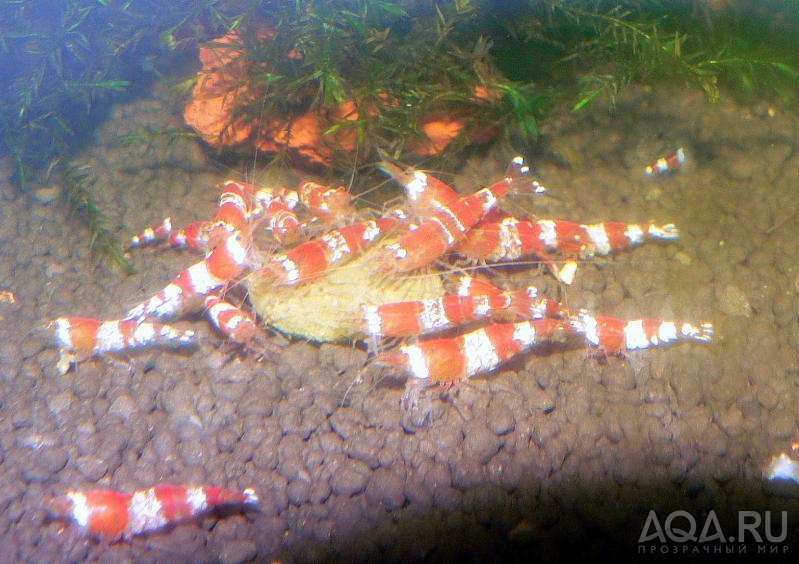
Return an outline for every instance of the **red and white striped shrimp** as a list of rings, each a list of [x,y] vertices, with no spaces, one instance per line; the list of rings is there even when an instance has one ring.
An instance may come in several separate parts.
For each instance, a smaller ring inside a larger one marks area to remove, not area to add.
[[[296,246],[285,253],[273,256],[257,274],[274,278],[276,283],[282,285],[295,285],[319,276],[332,267],[340,265],[355,256],[359,255],[371,244],[388,231],[405,220],[404,214],[399,209],[375,219],[347,225],[339,229],[332,230],[319,237]]]
[[[221,299],[217,296],[212,295],[205,298],[205,306],[209,317],[215,327],[232,341],[245,347],[249,350],[263,355],[266,340],[264,332],[252,316],[241,309]]]
[[[673,172],[682,167],[686,160],[685,152],[683,147],[681,147],[676,150],[664,156],[657,159],[645,167],[644,171],[647,175],[651,176],[663,174],[669,172]]]
[[[497,222],[483,223],[471,230],[456,248],[458,253],[473,260],[482,260],[490,262],[510,261],[529,256],[537,256],[545,258],[556,252],[567,257],[589,258],[595,255],[606,255],[638,245],[649,239],[675,239],[679,237],[678,229],[672,224],[660,226],[650,223],[640,225],[613,221],[587,225],[565,220],[520,220],[510,217]]]
[[[376,362],[407,373],[411,378],[403,401],[413,403],[420,386],[425,387],[438,384],[447,386],[493,370],[518,354],[544,342],[551,342],[574,331],[567,323],[552,318],[512,323],[498,323],[450,338],[427,339],[415,344],[402,345],[395,350],[383,353],[376,357]]]
[[[137,248],[155,244],[166,241],[166,247],[185,248],[205,252],[217,244],[229,233],[248,228],[249,219],[253,204],[253,199],[246,186],[234,181],[228,180],[222,184],[220,197],[217,211],[213,219],[209,221],[203,220],[196,221],[176,230],[173,225],[171,218],[167,217],[155,226],[149,227],[132,237],[130,248]]]
[[[228,180],[223,184],[216,213],[210,223],[230,232],[246,230],[249,226],[250,217],[253,212],[255,204],[254,196],[250,193],[248,188],[240,183]]]
[[[539,296],[537,288],[533,286],[517,290],[505,291],[482,279],[465,275],[460,277],[457,288],[457,294],[463,296],[490,296],[503,295],[507,297],[508,303],[507,310],[520,319],[527,320],[546,318],[564,319],[572,315],[572,311],[558,301]]]
[[[254,197],[255,202],[253,211],[250,215],[251,219],[265,220],[268,229],[280,243],[285,244],[295,241],[301,232],[301,222],[295,210],[299,202],[299,197],[296,191],[283,188],[252,188],[256,190]]]
[[[228,283],[243,272],[249,264],[246,237],[239,231],[230,234],[201,261],[184,270],[163,289],[152,297],[131,309],[125,317],[129,319],[144,319],[151,316],[162,318],[171,316],[193,306],[197,298],[204,296]]]
[[[428,217],[433,203],[448,205],[461,196],[454,188],[437,178],[424,172],[412,168],[404,169],[388,160],[383,160],[377,166],[404,187],[407,198],[415,215],[420,218]]]
[[[395,243],[385,247],[383,259],[386,268],[391,272],[400,273],[408,272],[429,264],[443,255],[466,237],[467,233],[495,207],[497,200],[506,194],[530,170],[524,165],[522,157],[517,157],[512,160],[505,178],[468,196],[462,196],[447,204],[432,200],[431,205],[433,209],[429,217],[416,227],[411,229]],[[542,187],[534,180],[530,185],[538,192]]]
[[[169,237],[173,230],[173,225],[170,217],[165,217],[160,223],[146,228],[132,237],[128,249],[139,248],[156,244],[165,240]]]
[[[691,340],[710,343],[713,333],[712,323],[702,323],[698,325],[687,322],[664,321],[657,319],[645,319],[627,320],[606,316],[594,316],[583,310],[570,323],[591,344],[607,354],[619,354],[623,351],[642,349],[664,345],[683,340]]]
[[[607,255],[613,252],[625,250],[631,247],[639,245],[648,240],[656,239],[671,240],[679,238],[679,229],[673,224],[667,224],[659,226],[652,223],[638,224],[631,224],[615,221],[608,221],[595,224],[590,224],[585,226],[589,236],[590,243],[582,255],[584,259],[596,255]]]
[[[363,306],[363,316],[366,332],[371,338],[394,337],[413,337],[436,332],[482,319],[492,319],[496,321],[515,319],[565,318],[570,312],[557,301],[539,297],[536,287],[531,286],[524,289],[506,292],[494,287],[494,291],[475,294],[447,294],[437,299],[430,299],[387,303],[375,306]]]
[[[54,330],[60,354],[57,369],[60,374],[65,374],[72,364],[111,353],[116,353],[153,346],[179,347],[193,345],[195,341],[195,332],[190,330],[182,331],[167,325],[140,321],[132,319],[104,321],[86,317],[61,317],[50,323],[49,328]]]
[[[265,215],[268,230],[272,232],[276,240],[282,244],[288,244],[297,240],[301,233],[301,222],[294,209],[291,204],[281,199],[274,199],[267,205]]]
[[[129,539],[134,536],[154,532],[199,517],[220,506],[231,505],[246,507],[257,505],[260,500],[253,489],[236,490],[215,486],[190,486],[170,484],[162,484],[146,489],[129,492],[109,489],[73,490],[49,500],[47,505],[56,518],[73,521],[86,533],[110,542]]]
[[[307,181],[300,184],[297,191],[301,203],[315,216],[313,221],[318,221],[326,223],[345,221],[347,218],[354,217],[355,211],[351,204],[352,194],[343,186],[334,188],[313,182]]]
[[[363,306],[363,318],[367,333],[371,338],[394,337],[411,337],[431,333],[473,321],[499,315],[510,307],[510,296],[502,293],[495,295],[463,296],[450,293],[437,299],[430,299],[388,303],[375,306]]]
[[[201,252],[206,252],[210,246],[212,237],[209,231],[210,222],[205,221],[195,221],[171,233],[166,240],[168,247],[181,249],[186,248]]]

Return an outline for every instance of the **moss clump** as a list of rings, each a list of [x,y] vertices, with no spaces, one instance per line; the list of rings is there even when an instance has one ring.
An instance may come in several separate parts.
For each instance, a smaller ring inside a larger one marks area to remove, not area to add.
[[[31,178],[52,171],[57,163],[68,162],[71,155],[90,139],[90,134],[111,103],[140,90],[157,74],[158,58],[164,51],[162,39],[174,39],[173,34],[184,22],[193,21],[205,15],[221,15],[213,9],[215,2],[141,0],[134,2],[111,2],[103,0],[67,0],[56,2],[45,0],[0,0],[0,99],[0,152],[12,156],[18,187],[26,193]],[[118,248],[111,249],[107,231],[99,230],[101,213],[93,203],[84,173],[73,167],[66,167],[67,202],[88,225],[95,251],[117,262],[121,256]]]
[[[767,10],[756,10],[744,2],[713,10],[704,1],[576,2],[564,0],[459,0],[435,2],[344,0],[311,0],[293,3],[276,0],[253,4],[237,21],[241,51],[249,62],[248,89],[252,95],[239,105],[235,116],[249,122],[262,122],[354,102],[358,118],[333,118],[327,130],[329,144],[336,147],[339,132],[349,129],[357,140],[357,157],[344,143],[333,167],[342,170],[377,159],[380,153],[412,161],[408,150],[424,140],[424,119],[444,112],[465,120],[460,136],[438,155],[445,159],[456,155],[474,140],[473,132],[487,127],[514,140],[516,146],[535,140],[540,122],[556,102],[581,111],[602,95],[612,103],[619,92],[629,84],[676,80],[699,88],[714,102],[724,91],[781,97],[784,102],[793,103],[799,80],[796,41],[799,25],[786,2],[771,2]]]
[[[632,83],[648,83],[660,81],[678,81],[700,88],[711,101],[718,100],[723,89],[735,94],[779,95],[784,103],[793,103],[799,82],[797,40],[799,36],[799,14],[789,1],[731,3],[720,9],[713,9],[704,0],[589,3],[550,0],[541,2],[507,2],[493,13],[488,24],[494,44],[492,52],[499,68],[515,81],[550,84],[557,90],[559,98],[569,100],[575,111],[584,108],[600,94],[605,94],[612,104],[620,90]]]
[[[479,28],[490,3],[465,1],[429,3],[356,0],[312,0],[305,2],[262,2],[251,20],[242,25],[241,48],[249,63],[248,87],[255,95],[237,108],[237,116],[256,123],[354,102],[357,118],[345,117],[333,119],[325,132],[330,138],[348,129],[357,140],[359,161],[375,161],[379,151],[397,158],[406,155],[408,148],[428,141],[423,129],[426,119],[444,114],[457,117],[462,124],[461,135],[447,147],[445,154],[455,154],[475,139],[473,133],[485,128],[514,128],[530,141],[537,133],[537,120],[544,115],[548,100],[538,89],[506,80],[498,71],[490,53],[491,45]],[[351,151],[341,152],[333,163],[344,169],[353,167]]]

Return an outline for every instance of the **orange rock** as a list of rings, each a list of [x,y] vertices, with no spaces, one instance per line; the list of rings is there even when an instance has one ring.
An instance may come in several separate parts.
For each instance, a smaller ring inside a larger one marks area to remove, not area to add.
[[[460,135],[464,127],[464,121],[459,117],[443,114],[436,117],[431,117],[424,120],[422,124],[422,128],[426,135],[428,140],[411,146],[411,150],[418,155],[423,156],[431,156],[441,153],[454,139]]]
[[[220,69],[237,60],[241,55],[243,51],[242,41],[238,32],[234,30],[229,32],[225,35],[214,39],[207,44],[199,46],[199,57],[203,70],[210,71]]]
[[[443,152],[455,138],[464,133],[465,121],[461,116],[440,112],[423,119],[422,128],[429,141],[411,144],[411,150],[419,156],[431,156]],[[471,128],[465,132],[469,142],[480,144],[487,143],[495,137],[499,129],[495,124],[488,124],[475,128]],[[474,89],[472,98],[476,104],[497,100],[502,95],[500,91],[478,84]]]
[[[497,89],[487,87],[481,84],[474,87],[473,93],[473,97],[475,100],[486,101],[492,101],[497,99],[502,96],[501,92]]]
[[[191,98],[184,107],[184,119],[206,142],[217,147],[254,141],[258,149],[265,152],[287,151],[306,160],[309,164],[325,166],[330,164],[335,150],[354,151],[357,145],[357,130],[343,122],[361,119],[355,101],[348,100],[333,108],[316,110],[295,116],[268,119],[264,126],[234,118],[234,108],[261,94],[248,90],[248,70],[251,63],[245,55],[241,35],[235,30],[202,46],[198,52],[202,66]],[[424,118],[422,127],[427,139],[408,146],[416,155],[427,156],[438,154],[445,150],[455,138],[464,133],[465,121],[462,116],[449,114],[444,110]],[[498,98],[502,93],[478,84],[475,88],[473,99],[476,105]],[[485,127],[475,131],[466,131],[470,141],[479,143],[489,141],[496,133],[496,127]],[[258,32],[259,39],[264,41],[275,35],[272,30],[263,29]],[[301,61],[302,54],[292,49],[286,56]],[[393,106],[390,93],[380,93],[381,99]],[[371,115],[377,113],[376,109],[367,107],[364,111]],[[333,130],[325,134],[332,126]]]
[[[355,103],[351,101],[346,101],[330,111],[325,110],[305,113],[290,119],[273,119],[265,126],[261,128],[257,148],[265,152],[277,152],[288,150],[306,160],[309,164],[326,166],[330,164],[335,148],[347,151],[353,151],[357,142],[357,134],[354,129],[346,127],[325,136],[324,131],[339,120],[358,120],[358,114]]]
[[[246,81],[248,63],[243,57],[238,33],[234,31],[215,39],[209,45],[200,47],[199,54],[203,67],[198,73],[192,96],[184,108],[184,121],[211,145],[218,146],[244,142],[252,133],[252,126],[240,120],[233,121],[233,108],[248,92]]]

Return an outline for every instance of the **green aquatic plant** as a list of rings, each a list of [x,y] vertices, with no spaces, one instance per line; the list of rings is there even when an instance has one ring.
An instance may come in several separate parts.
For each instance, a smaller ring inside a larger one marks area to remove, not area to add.
[[[206,16],[223,19],[214,1],[200,2],[189,0],[165,3],[152,0],[129,2],[112,2],[105,0],[67,0],[56,2],[45,0],[0,0],[0,100],[0,152],[11,156],[19,189],[24,193],[28,192],[31,181],[60,162],[67,161],[91,138],[91,133],[111,103],[141,90],[157,74],[159,54],[192,38],[184,29],[183,37],[164,48],[160,41],[173,35],[185,23]],[[100,215],[87,190],[78,190],[82,197],[65,199],[68,204],[78,206],[78,216],[88,219],[95,251],[117,261],[122,253],[110,248],[105,232],[96,230]]]
[[[487,19],[494,43],[493,53],[500,69],[517,81],[555,85],[558,99],[571,100],[572,109],[581,110],[603,94],[613,104],[619,92],[632,83],[680,82],[697,87],[712,101],[717,101],[724,90],[731,94],[747,92],[765,96],[778,93],[785,102],[791,102],[799,80],[796,40],[799,24],[796,13],[783,3],[792,18],[779,18],[779,10],[752,11],[745,2],[715,9],[700,1],[670,2],[652,0],[644,2],[570,2],[551,0],[542,2],[521,1],[505,3]],[[780,32],[769,31],[776,21],[783,26]],[[782,3],[773,1],[772,8]]]
[[[765,97],[777,92],[788,103],[797,90],[797,23],[788,19],[781,34],[763,33],[775,17],[768,10],[752,18],[736,6],[714,10],[701,0],[632,2],[544,0],[459,0],[430,2],[346,0],[312,0],[291,3],[275,0],[258,3],[238,21],[234,44],[248,62],[245,82],[250,95],[235,109],[235,118],[257,124],[313,111],[328,112],[326,140],[340,149],[333,160],[334,170],[373,160],[381,153],[404,159],[425,140],[424,121],[440,115],[455,116],[464,123],[460,136],[439,156],[444,159],[455,156],[475,139],[474,132],[484,130],[513,135],[516,144],[535,141],[540,123],[555,104],[567,104],[576,111],[603,97],[613,105],[618,94],[629,85],[670,81],[693,85],[714,102],[724,93],[752,93]],[[334,109],[344,104],[355,105],[349,116],[336,116]],[[352,156],[352,139],[357,140],[357,155]]]
[[[452,115],[464,121],[463,136],[448,149],[456,150],[467,145],[467,133],[483,126],[510,125],[517,120],[524,135],[531,138],[537,134],[537,118],[543,115],[541,98],[527,87],[508,81],[498,73],[490,55],[490,44],[479,31],[480,9],[479,2],[460,0],[456,2],[402,2],[355,0],[313,0],[305,2],[262,2],[257,20],[242,25],[239,47],[250,62],[247,86],[256,94],[237,108],[237,117],[257,123],[311,111],[327,111],[343,104],[353,104],[356,114],[331,118],[325,133],[331,141],[344,132],[357,139],[360,159],[374,160],[378,150],[399,157],[410,146],[426,142],[423,125],[431,116]],[[352,156],[343,151],[337,154],[339,165],[352,167]],[[491,96],[476,96],[480,88]]]
[[[95,182],[90,167],[78,165],[74,163],[68,163],[64,168],[63,174],[64,192],[63,196],[72,212],[79,215],[85,222],[90,234],[90,247],[95,255],[109,262],[128,274],[135,272],[135,268],[122,251],[117,237],[108,229],[106,216],[97,205],[90,186]]]

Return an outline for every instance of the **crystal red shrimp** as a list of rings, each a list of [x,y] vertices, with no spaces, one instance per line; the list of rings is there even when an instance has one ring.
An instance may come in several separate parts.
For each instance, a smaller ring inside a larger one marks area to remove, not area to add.
[[[506,194],[529,170],[524,164],[522,157],[517,157],[512,160],[505,178],[468,196],[462,196],[447,204],[436,201],[431,202],[433,210],[430,217],[401,237],[397,243],[386,246],[382,258],[386,269],[394,273],[405,273],[429,264],[443,255],[466,237],[467,233],[495,207],[497,200]],[[531,182],[532,187],[539,192],[541,188],[537,182]]]
[[[150,298],[131,309],[125,317],[129,319],[144,319],[151,316],[161,318],[172,316],[192,306],[197,299],[223,286],[243,272],[249,265],[246,237],[239,231],[230,234],[202,260],[182,271],[163,289]]]
[[[619,354],[625,351],[649,348],[684,340],[707,342],[711,341],[714,327],[709,323],[701,323],[697,325],[687,322],[666,321],[658,319],[646,319],[626,320],[608,316],[593,316],[583,309],[571,323],[574,328],[583,335],[588,342],[607,354]]]
[[[392,351],[379,354],[375,360],[380,364],[387,365],[410,375],[408,392],[412,395],[415,386],[450,385],[492,370],[518,354],[544,342],[550,342],[562,335],[566,336],[574,330],[566,323],[552,318],[512,323],[497,323],[453,337],[422,340],[415,344],[403,345]],[[412,401],[413,397],[405,397]]]
[[[676,150],[664,156],[657,159],[645,167],[644,172],[650,176],[663,174],[667,172],[672,172],[678,170],[685,162],[686,158],[684,148],[681,147]]]
[[[273,256],[256,274],[274,278],[276,285],[294,285],[321,275],[332,267],[337,266],[358,255],[373,242],[405,219],[401,211],[395,210],[375,219],[347,225],[339,229],[334,229],[319,237],[296,246],[285,253]]]
[[[448,205],[461,196],[457,191],[446,183],[435,177],[411,168],[405,169],[389,161],[385,160],[379,163],[378,167],[404,187],[407,198],[415,214],[423,218],[429,216],[433,202],[444,205]]]
[[[556,300],[540,297],[537,288],[533,286],[516,290],[504,291],[481,278],[476,278],[466,275],[460,277],[456,293],[461,296],[488,296],[503,295],[507,296],[508,302],[507,310],[522,320],[528,320],[546,318],[565,318],[573,314],[571,310]]]
[[[267,219],[268,229],[273,231],[277,239],[282,242],[289,240],[299,232],[300,222],[294,210],[299,201],[296,191],[280,188],[261,188],[249,183],[226,180],[220,187],[220,196],[217,210],[213,219],[196,221],[176,230],[169,216],[155,226],[149,227],[132,237],[130,248],[136,248],[159,243],[166,240],[166,247],[185,248],[205,252],[223,240],[227,234],[237,231],[243,231],[251,227],[253,220]]]
[[[675,239],[679,237],[678,229],[672,224],[660,226],[650,223],[642,225],[611,221],[587,225],[565,220],[520,220],[510,217],[497,222],[482,223],[468,233],[464,240],[455,248],[458,253],[473,260],[482,260],[490,262],[509,261],[528,256],[546,257],[556,252],[568,257],[590,258],[595,255],[605,255],[637,245],[649,239]]]
[[[458,286],[457,294],[445,294],[442,298],[388,303],[374,306],[363,306],[363,318],[367,333],[371,338],[392,337],[411,337],[436,332],[459,325],[488,318],[498,321],[516,318],[528,320],[546,318],[562,318],[568,316],[569,311],[556,301],[538,297],[538,290],[532,286],[520,290],[504,291],[486,281],[464,276]]]
[[[132,237],[130,242],[129,249],[142,247],[158,243],[168,238],[173,231],[173,227],[171,217],[167,216],[162,221],[155,225],[146,228]]]
[[[60,354],[57,369],[60,374],[65,374],[72,364],[110,353],[116,353],[153,346],[179,347],[192,345],[195,341],[195,332],[190,330],[182,331],[167,325],[156,323],[142,322],[132,319],[104,321],[86,317],[61,317],[50,323],[50,328],[54,331]]]
[[[162,222],[155,226],[149,227],[132,237],[128,249],[140,248],[161,243],[167,248],[188,249],[195,251],[204,252],[209,248],[211,240],[211,231],[212,223],[204,220],[194,221],[179,229],[174,229],[170,217],[166,217]]]
[[[510,296],[503,293],[498,295],[466,296],[448,294],[436,299],[430,299],[388,303],[375,306],[364,306],[363,317],[367,333],[371,338],[392,337],[410,337],[435,332],[465,323],[498,315],[503,311],[507,311],[510,304]]]
[[[232,341],[245,347],[251,351],[259,353],[265,348],[265,334],[254,318],[241,309],[225,301],[214,295],[205,298],[205,305],[208,316],[215,327]]]
[[[351,204],[352,195],[344,186],[334,188],[313,182],[307,181],[300,184],[297,190],[300,201],[313,215],[316,221],[327,222],[344,220],[355,215],[355,211]]]
[[[431,385],[450,385],[492,370],[521,352],[544,342],[560,341],[574,335],[582,336],[590,344],[600,348],[605,354],[619,354],[623,351],[666,345],[680,340],[711,341],[713,329],[710,323],[695,324],[651,319],[625,320],[606,316],[594,317],[582,310],[578,315],[565,319],[546,318],[513,323],[498,323],[450,338],[425,339],[415,344],[401,345],[397,349],[377,355],[376,362],[410,374],[403,403],[414,403],[420,390]]]
[[[149,533],[199,517],[222,505],[233,505],[245,507],[258,505],[259,500],[253,489],[236,490],[215,486],[190,486],[170,484],[162,484],[146,489],[129,492],[109,489],[73,490],[49,500],[47,505],[56,518],[73,521],[86,533],[110,542],[129,539],[134,536]]]
[[[211,221],[202,220],[193,222],[175,231],[171,218],[167,217],[155,226],[149,227],[132,237],[129,248],[138,248],[166,241],[167,247],[188,248],[199,251],[207,251],[223,239],[226,234],[247,228],[254,203],[254,196],[249,192],[255,188],[233,181],[225,181],[222,186],[217,212]]]

